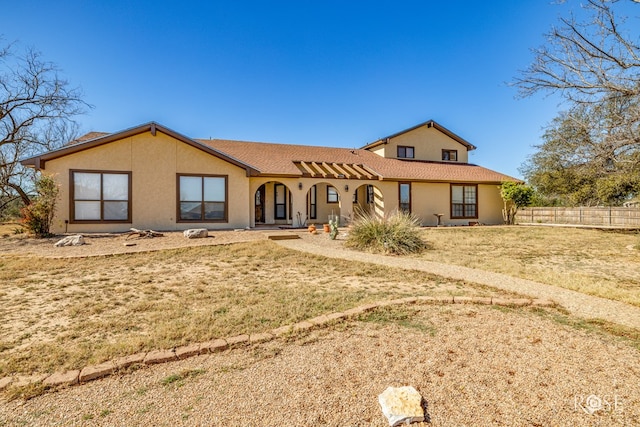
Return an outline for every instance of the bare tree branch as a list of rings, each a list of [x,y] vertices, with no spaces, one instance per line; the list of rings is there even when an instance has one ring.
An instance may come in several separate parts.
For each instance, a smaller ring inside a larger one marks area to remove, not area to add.
[[[603,97],[618,96],[640,96],[640,44],[637,39],[640,21],[634,26],[630,26],[637,37],[635,41],[620,26],[624,19],[615,17],[614,9],[615,1],[605,0],[588,0],[585,8],[593,15],[592,20],[586,23],[577,22],[574,17],[559,19],[563,26],[554,29],[546,36],[548,45],[533,50],[535,57],[534,62],[515,79],[514,84],[520,91],[520,95],[525,97],[540,92],[559,92],[571,102],[582,103],[590,103]],[[637,10],[640,14],[640,3]]]
[[[0,48],[0,205],[4,205],[4,201],[19,196],[26,205],[30,202],[29,193],[32,187],[32,174],[19,164],[20,159],[41,152],[56,148],[76,137],[77,125],[72,121],[74,117],[91,107],[83,101],[81,91],[77,88],[71,87],[67,81],[61,78],[55,65],[42,59],[40,53],[32,49],[26,49],[23,57],[15,54],[15,44],[9,44]]]

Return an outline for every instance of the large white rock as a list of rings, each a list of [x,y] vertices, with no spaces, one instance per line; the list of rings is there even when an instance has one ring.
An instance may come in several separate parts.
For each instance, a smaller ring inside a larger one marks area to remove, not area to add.
[[[388,387],[383,393],[379,395],[379,402],[385,416],[388,420],[391,427],[397,426],[404,423],[407,424],[415,422],[424,422],[424,411],[422,407],[422,397],[413,386],[405,386],[403,387]]]
[[[72,246],[76,246],[83,245],[85,244],[84,237],[81,235],[71,235],[73,236],[68,236],[60,240],[54,244],[55,247]]]
[[[204,228],[200,228],[202,229],[189,229],[184,231],[183,233],[184,237],[191,239],[196,238],[204,238],[208,237],[208,230]]]

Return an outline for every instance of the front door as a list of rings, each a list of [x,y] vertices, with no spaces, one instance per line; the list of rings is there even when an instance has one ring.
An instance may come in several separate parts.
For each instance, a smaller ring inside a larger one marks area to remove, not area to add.
[[[282,220],[287,218],[286,199],[287,201],[286,192],[286,188],[284,184],[278,184],[280,183],[274,185],[275,205],[275,220]]]
[[[256,192],[255,197],[255,223],[265,223],[265,186],[263,183]]]

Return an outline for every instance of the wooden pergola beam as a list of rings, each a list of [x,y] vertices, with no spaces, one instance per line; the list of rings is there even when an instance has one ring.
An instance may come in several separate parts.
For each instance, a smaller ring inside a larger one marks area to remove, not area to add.
[[[333,169],[332,166],[331,166],[325,162],[322,162],[322,166],[331,174],[336,178],[339,178],[340,173]]]
[[[361,174],[354,169],[353,169],[351,165],[347,164],[343,164],[343,167],[347,170],[351,172],[351,174],[355,176],[359,179],[361,178],[362,174]]]
[[[351,178],[351,174],[344,170],[340,165],[336,163],[332,163],[333,167],[337,170],[343,175],[347,178],[349,179]]]
[[[311,162],[311,165],[320,172],[321,175],[325,178],[327,177],[327,173],[315,162]]]
[[[374,176],[378,177],[382,176],[381,175],[374,171],[374,170],[363,164],[364,165],[360,165],[361,168],[370,173]]]
[[[372,175],[364,169],[358,165],[357,164],[353,164],[352,167],[356,170],[362,173],[362,174],[370,179],[373,178],[373,175]]]
[[[300,162],[300,165],[312,176],[310,177],[314,177],[318,174],[316,172],[303,161]]]

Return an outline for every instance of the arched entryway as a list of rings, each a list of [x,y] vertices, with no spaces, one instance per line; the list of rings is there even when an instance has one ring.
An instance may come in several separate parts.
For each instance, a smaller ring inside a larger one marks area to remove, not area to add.
[[[311,186],[307,192],[307,207],[306,212],[308,224],[323,224],[328,223],[330,215],[336,216],[340,219],[341,209],[341,200],[339,190],[328,182],[318,182]]]
[[[354,190],[352,201],[353,205],[353,212],[356,216],[360,213],[372,214],[381,219],[384,215],[384,198],[381,189],[374,185],[370,184],[362,184]]]
[[[292,194],[290,189],[284,183],[276,181],[269,181],[259,186],[254,195],[255,223],[257,225],[291,224],[293,216],[292,207]]]

